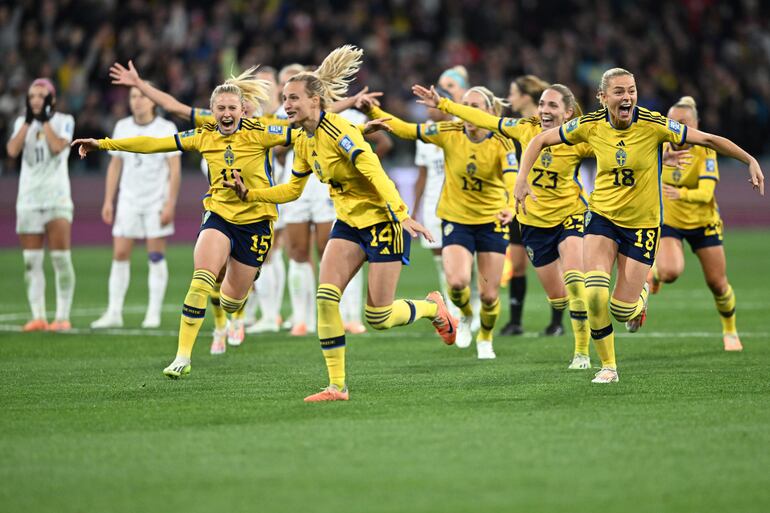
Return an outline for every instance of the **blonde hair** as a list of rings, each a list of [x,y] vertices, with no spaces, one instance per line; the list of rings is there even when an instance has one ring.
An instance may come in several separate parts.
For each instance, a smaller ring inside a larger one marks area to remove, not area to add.
[[[572,91],[565,85],[556,83],[558,84],[553,84],[547,88],[555,91],[561,94],[566,110],[572,109],[573,113],[569,119],[581,116],[583,112]]]
[[[465,91],[464,97],[466,97],[469,93],[474,92],[481,94],[484,98],[487,108],[491,108],[493,113],[497,116],[501,115],[504,108],[510,104],[505,100],[495,96],[488,88],[481,86],[475,86]]]
[[[599,101],[603,107],[607,107],[603,99],[603,96],[606,92],[609,86],[609,81],[613,78],[621,76],[629,76],[634,79],[634,75],[630,72],[622,68],[611,68],[603,73],[600,83],[599,90],[597,93],[596,97]]]
[[[305,67],[301,64],[297,63],[292,63],[282,67],[278,73],[278,77],[280,82],[280,77],[285,74],[290,73],[293,75],[305,71]]]
[[[352,45],[345,45],[332,51],[314,71],[303,71],[291,77],[287,82],[304,82],[308,96],[320,96],[322,109],[334,102],[346,97],[349,83],[353,80],[353,76],[358,72],[362,62],[363,50]]]
[[[272,85],[269,81],[255,78],[255,74],[258,66],[253,66],[237,76],[232,76],[223,83],[215,88],[211,95],[210,102],[210,106],[212,107],[217,96],[226,93],[234,94],[238,96],[242,102],[247,101],[251,102],[255,107],[257,116],[262,114],[262,105],[269,101],[269,95]]]
[[[697,107],[695,99],[691,96],[682,96],[671,108],[687,108],[691,109],[696,119],[698,119],[698,114]]]
[[[537,104],[543,92],[549,87],[549,83],[539,77],[529,74],[531,75],[526,75],[516,78],[513,82],[523,95],[530,96],[534,103]]]

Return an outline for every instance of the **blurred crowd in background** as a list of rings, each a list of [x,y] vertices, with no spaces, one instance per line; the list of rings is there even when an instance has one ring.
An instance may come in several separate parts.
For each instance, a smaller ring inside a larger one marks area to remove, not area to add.
[[[142,75],[183,102],[206,107],[212,88],[227,76],[259,62],[278,68],[289,63],[318,64],[331,49],[347,42],[365,49],[365,65],[351,89],[353,93],[364,85],[386,92],[383,105],[394,113],[410,119],[422,119],[424,112],[413,102],[410,85],[434,83],[441,71],[459,63],[469,68],[471,85],[485,85],[501,96],[506,96],[511,79],[527,73],[570,86],[587,111],[598,107],[595,96],[602,71],[621,65],[636,74],[640,105],[663,112],[682,94],[692,95],[698,102],[703,128],[732,138],[753,153],[770,155],[770,3],[759,0],[682,0],[666,2],[642,0],[502,1],[461,0],[315,1],[251,0],[213,2],[133,0],[79,1],[75,0],[16,1],[0,5],[0,134],[4,134],[0,162],[5,173],[18,172],[18,164],[6,158],[5,145],[16,117],[23,113],[27,88],[33,77],[51,77],[58,88],[58,109],[76,116],[75,136],[102,137],[111,134],[116,120],[127,115],[127,90],[111,85],[107,70],[112,63],[133,60]],[[103,162],[96,160],[74,165],[74,172],[103,171]],[[402,145],[395,158],[410,159],[409,147]]]

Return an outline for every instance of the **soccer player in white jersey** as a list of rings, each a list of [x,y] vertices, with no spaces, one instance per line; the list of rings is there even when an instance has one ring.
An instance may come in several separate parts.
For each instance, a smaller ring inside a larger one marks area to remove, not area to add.
[[[145,318],[142,323],[142,328],[156,328],[160,326],[162,306],[168,280],[168,270],[165,258],[166,238],[174,233],[173,220],[180,183],[180,152],[160,154],[143,154],[111,151],[111,159],[107,172],[102,218],[105,223],[113,225],[113,257],[108,285],[109,297],[107,310],[99,319],[91,323],[91,328],[111,328],[123,326],[123,304],[130,280],[130,257],[135,239],[146,239],[149,264],[148,280],[149,296]],[[155,114],[156,105],[136,87],[131,87],[129,95],[129,104],[132,115],[118,121],[114,130],[113,139],[141,136],[162,137],[177,134],[175,124]],[[117,192],[117,208],[113,207]]]
[[[437,207],[444,181],[445,162],[443,149],[436,145],[424,142],[418,139],[416,143],[415,164],[418,168],[419,175],[415,185],[415,205],[413,209],[413,214],[416,218],[418,211],[421,223],[433,233],[442,233],[441,221],[436,214]],[[460,311],[454,304],[449,301],[448,288],[443,266],[443,261],[441,252],[442,246],[441,240],[430,242],[426,239],[420,239],[423,247],[432,251],[434,261],[439,277],[440,289],[450,312],[456,318],[460,318]],[[428,116],[431,122],[452,121],[452,116],[434,108],[428,108]],[[436,90],[440,96],[452,99],[452,95],[446,90],[438,86]]]
[[[71,115],[55,112],[56,90],[52,82],[44,78],[38,78],[32,82],[27,94],[26,113],[15,120],[12,136],[7,144],[7,154],[13,158],[21,155],[21,171],[16,208],[17,218],[16,229],[23,252],[28,299],[33,317],[24,327],[24,331],[65,331],[71,329],[70,313],[75,284],[75,276],[70,250],[73,212],[67,163],[74,129],[74,119]],[[44,242],[48,245],[55,275],[57,306],[54,321],[47,323],[45,303]]]

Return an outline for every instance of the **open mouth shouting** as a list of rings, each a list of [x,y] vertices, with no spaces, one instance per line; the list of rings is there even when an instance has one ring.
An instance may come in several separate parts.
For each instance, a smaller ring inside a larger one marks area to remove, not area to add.
[[[546,129],[554,127],[555,125],[553,116],[549,114],[541,114],[541,123],[542,127]]]
[[[234,118],[229,116],[225,116],[221,118],[220,123],[221,128],[222,127],[223,131],[230,132],[234,128],[235,122]]]
[[[633,107],[632,103],[624,101],[619,106],[618,111],[618,115],[620,119],[626,120],[630,118]]]

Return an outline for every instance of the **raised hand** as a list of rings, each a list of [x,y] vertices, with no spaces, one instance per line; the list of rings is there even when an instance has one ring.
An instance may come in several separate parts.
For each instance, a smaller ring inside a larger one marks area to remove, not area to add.
[[[130,87],[138,85],[141,79],[131,60],[128,63],[128,69],[119,63],[114,63],[110,68],[109,74],[112,79],[112,83],[118,85],[122,85]]]
[[[380,105],[379,98],[385,93],[376,91],[370,93],[367,85],[353,97],[355,108],[362,111],[367,110],[373,105],[379,107]]]
[[[78,146],[78,153],[81,159],[84,159],[89,152],[99,150],[99,145],[96,139],[91,138],[89,139],[77,139],[71,142],[71,147],[75,147]]]
[[[29,98],[27,98],[26,102],[25,121],[28,125],[32,123],[36,118],[36,117],[30,103]]]
[[[383,131],[392,132],[392,128],[386,123],[393,118],[378,118],[380,119],[369,120],[365,125],[364,132],[364,136],[378,131]]]
[[[247,201],[248,190],[245,186],[238,171],[233,171],[232,175],[233,177],[233,182],[223,181],[223,187],[233,190],[239,198],[243,201]]]
[[[53,113],[53,98],[51,94],[47,94],[44,100],[44,104],[40,112],[36,117],[42,124],[49,121]]]
[[[417,103],[425,105],[428,107],[436,108],[439,105],[440,98],[433,85],[428,89],[420,85],[416,84],[412,86],[412,91],[414,95],[418,97]]]

